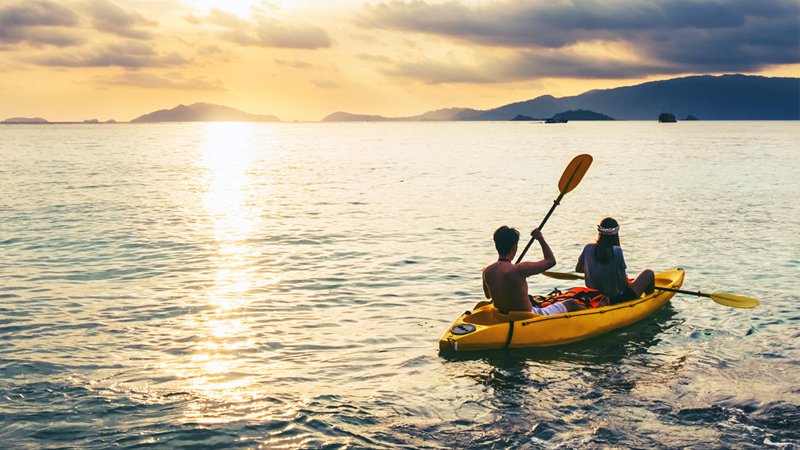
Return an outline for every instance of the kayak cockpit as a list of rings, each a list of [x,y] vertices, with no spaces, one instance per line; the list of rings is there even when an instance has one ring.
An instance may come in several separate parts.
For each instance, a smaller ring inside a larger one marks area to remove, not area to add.
[[[462,322],[477,325],[486,325],[486,326],[505,323],[534,318],[540,316],[529,311],[510,311],[509,314],[503,314],[489,302],[479,302],[473,310],[462,319]]]

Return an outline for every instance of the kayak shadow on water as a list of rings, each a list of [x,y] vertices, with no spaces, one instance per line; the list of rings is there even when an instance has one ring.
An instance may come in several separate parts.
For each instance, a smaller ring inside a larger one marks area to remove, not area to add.
[[[441,358],[450,361],[484,360],[491,365],[501,367],[513,367],[521,361],[548,363],[546,362],[569,362],[581,365],[612,364],[621,362],[627,358],[647,353],[650,348],[660,343],[664,332],[680,324],[676,317],[679,313],[668,303],[665,307],[645,319],[631,325],[580,342],[550,347],[515,348],[511,349],[440,353]]]

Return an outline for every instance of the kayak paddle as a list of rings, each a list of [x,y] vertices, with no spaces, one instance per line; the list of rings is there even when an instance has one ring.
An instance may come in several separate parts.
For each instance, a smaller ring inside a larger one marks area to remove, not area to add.
[[[575,157],[566,168],[559,181],[558,186],[560,194],[538,228],[541,231],[548,219],[560,202],[564,195],[574,189],[578,185],[589,168],[593,160],[592,156],[587,154],[582,154]],[[532,244],[534,240],[532,237],[516,261],[517,265],[522,259]]]
[[[700,296],[710,298],[716,303],[728,306],[740,308],[752,308],[759,305],[760,302],[756,299],[732,294],[722,293],[709,293],[689,291],[670,288],[656,287],[654,288],[661,291],[666,291],[684,294]],[[563,280],[573,280],[584,279],[585,277],[581,275],[568,273],[544,271],[543,274],[551,278]]]
[[[542,273],[542,274],[548,277],[561,280],[575,280],[584,279],[585,277],[581,275],[569,273],[559,272],[554,272],[546,271]]]

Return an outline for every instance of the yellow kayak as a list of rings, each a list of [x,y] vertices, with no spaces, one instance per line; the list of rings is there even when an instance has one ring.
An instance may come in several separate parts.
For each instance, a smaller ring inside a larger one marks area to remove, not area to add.
[[[645,295],[635,300],[615,305],[549,316],[540,316],[527,311],[512,311],[508,314],[502,314],[489,302],[479,302],[473,310],[465,313],[455,321],[439,340],[439,348],[441,352],[553,346],[576,342],[606,333],[612,330],[632,324],[652,314],[662,308],[676,293],[656,290],[652,295]],[[680,288],[684,279],[684,269],[674,269],[655,274],[655,283],[657,287],[672,288]]]

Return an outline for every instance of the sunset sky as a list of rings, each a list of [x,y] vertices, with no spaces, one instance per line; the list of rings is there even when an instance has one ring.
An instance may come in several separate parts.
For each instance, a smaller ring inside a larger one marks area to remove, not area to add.
[[[274,114],[284,121],[317,121],[336,111],[399,117],[447,107],[492,108],[546,94],[561,96],[693,74],[739,73],[800,77],[800,0],[391,0],[387,1],[329,0],[238,1],[232,0],[0,0],[0,120],[12,117],[41,117],[51,121],[80,121],[87,119],[127,121],[151,111],[199,102],[222,104],[256,114]]]

